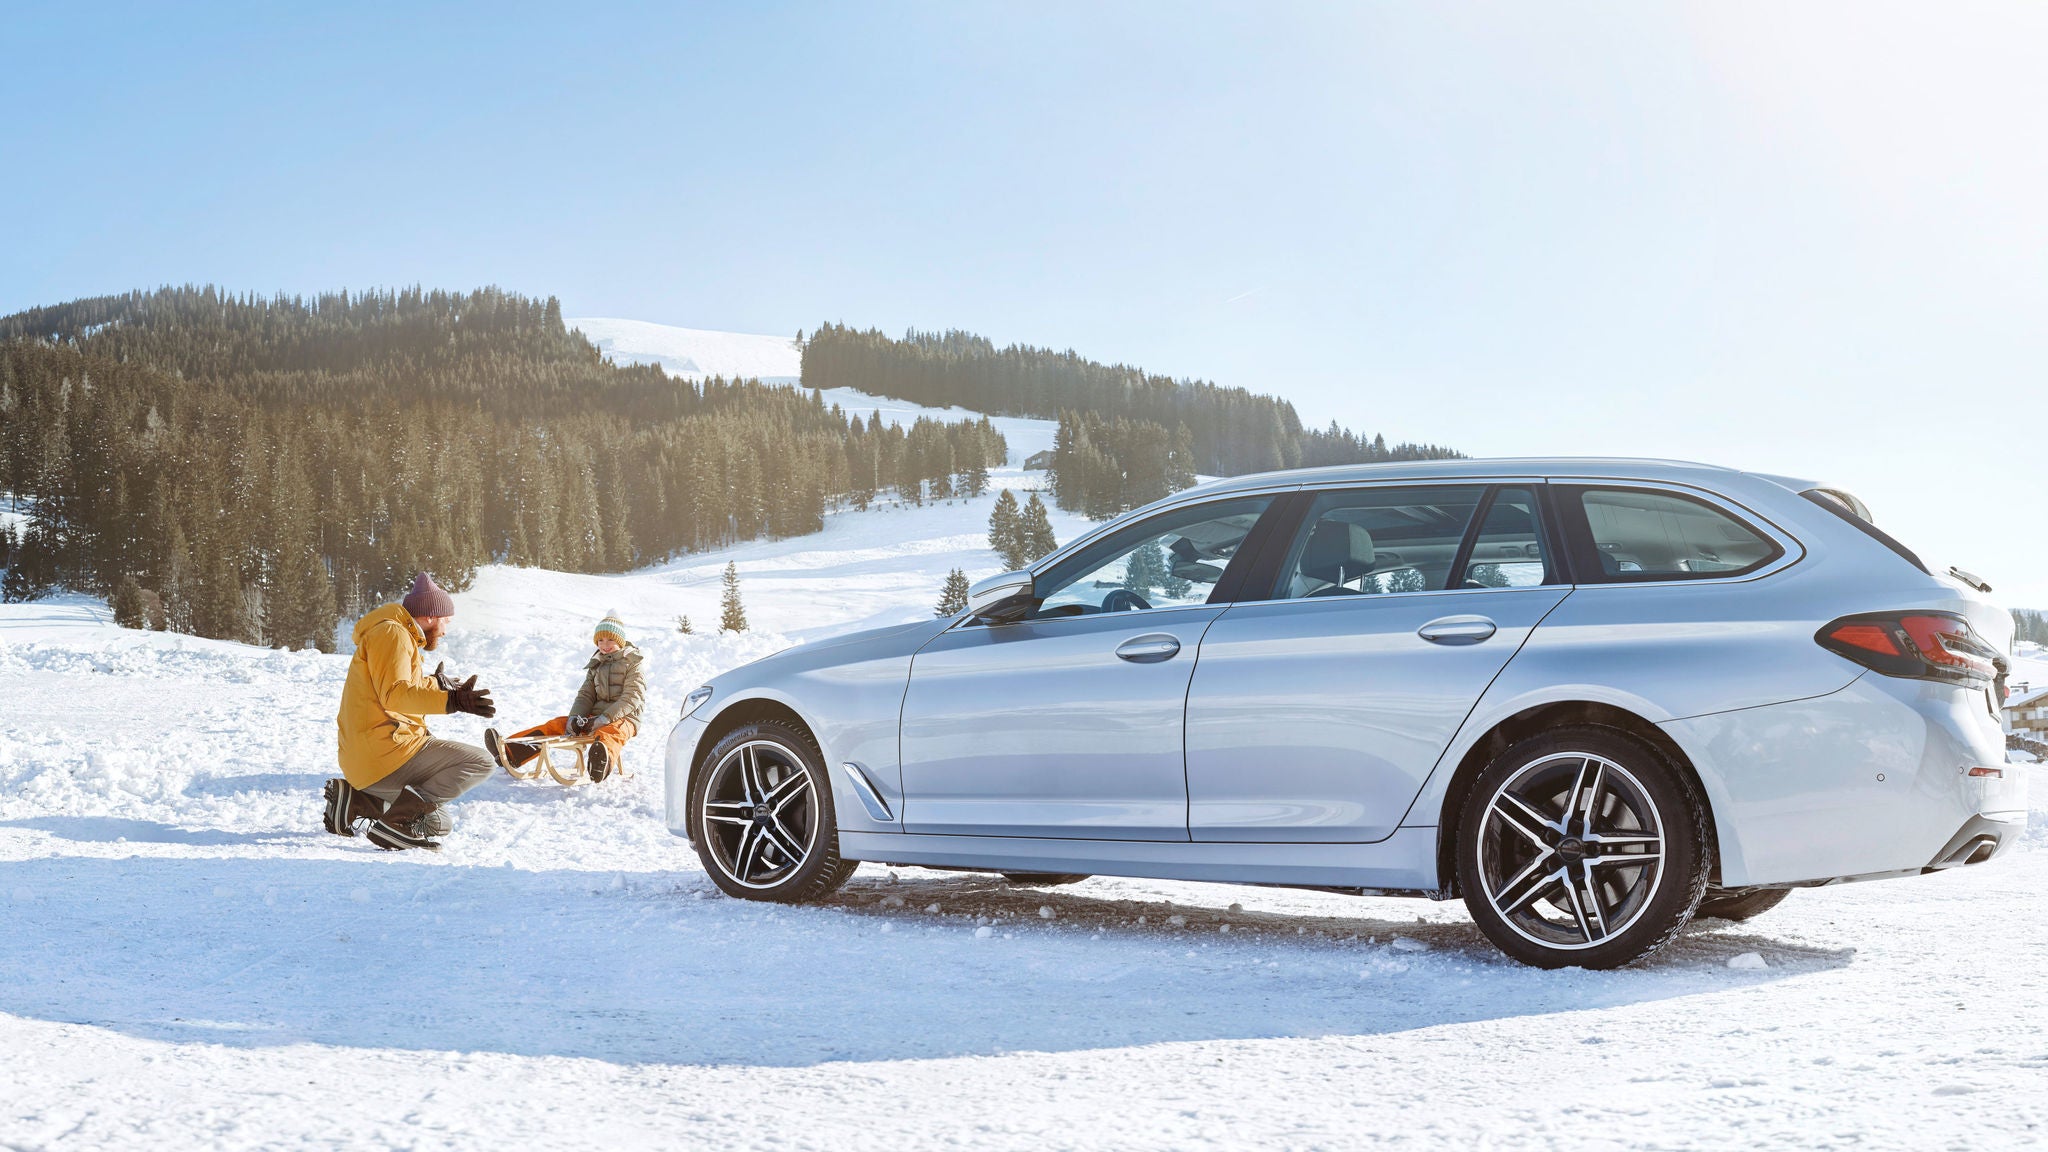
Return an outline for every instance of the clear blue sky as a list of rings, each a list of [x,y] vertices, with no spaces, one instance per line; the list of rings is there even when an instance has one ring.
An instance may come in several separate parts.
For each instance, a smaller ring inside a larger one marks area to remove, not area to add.
[[[1,30],[0,310],[163,283],[208,282],[263,292],[418,283],[559,295],[567,312],[779,334],[830,319],[887,329],[957,327],[1286,395],[1307,417],[1487,453],[1672,455],[1839,480],[1930,555],[1980,570],[2021,602],[2048,606],[2048,536],[2038,511],[2048,476],[2048,7],[2017,4],[806,5],[808,6],[50,5],[12,10]]]

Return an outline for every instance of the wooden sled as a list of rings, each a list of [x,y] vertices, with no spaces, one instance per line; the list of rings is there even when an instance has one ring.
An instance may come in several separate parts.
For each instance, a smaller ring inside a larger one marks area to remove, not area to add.
[[[508,774],[518,780],[533,780],[545,775],[566,786],[590,783],[586,759],[587,749],[596,742],[593,736],[562,735],[550,737],[526,738],[518,742],[539,747],[539,753],[523,765],[505,767]],[[606,779],[631,778],[631,773],[625,770],[622,755]]]

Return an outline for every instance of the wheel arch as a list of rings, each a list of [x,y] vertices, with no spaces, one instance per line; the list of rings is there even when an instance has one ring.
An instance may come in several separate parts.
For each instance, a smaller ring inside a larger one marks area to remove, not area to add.
[[[1437,869],[1444,896],[1459,896],[1455,853],[1459,818],[1479,774],[1493,759],[1515,743],[1554,728],[1570,725],[1590,725],[1614,729],[1651,745],[1691,777],[1705,810],[1712,881],[1718,883],[1720,868],[1720,832],[1711,795],[1693,759],[1667,732],[1637,713],[1614,704],[1588,700],[1561,700],[1531,706],[1502,719],[1466,749],[1449,781],[1438,813]]]
[[[727,735],[749,724],[765,721],[776,721],[788,724],[803,732],[823,754],[823,744],[816,727],[790,703],[772,696],[752,696],[733,701],[709,720],[705,731],[698,739],[691,761],[689,784],[692,794],[707,756]]]

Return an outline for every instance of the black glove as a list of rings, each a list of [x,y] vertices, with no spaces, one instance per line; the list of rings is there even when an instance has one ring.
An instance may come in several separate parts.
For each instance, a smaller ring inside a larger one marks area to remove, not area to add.
[[[445,692],[451,692],[459,687],[458,683],[451,677],[445,673],[445,661],[439,663],[431,675],[437,687]]]
[[[448,690],[448,707],[451,712],[467,713],[487,718],[495,717],[496,711],[488,689],[479,689],[475,687],[477,676],[473,674],[465,683]]]
[[[587,735],[593,731],[596,725],[595,718],[590,716],[579,716],[570,718],[569,725],[569,730],[572,735],[582,736]]]

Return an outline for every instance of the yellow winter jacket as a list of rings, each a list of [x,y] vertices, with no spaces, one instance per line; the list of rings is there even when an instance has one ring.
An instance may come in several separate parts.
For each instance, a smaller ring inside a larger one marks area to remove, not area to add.
[[[337,717],[338,761],[347,782],[358,788],[370,786],[405,764],[430,738],[422,716],[448,713],[448,694],[422,675],[422,647],[425,638],[411,615],[400,604],[391,602],[362,617],[352,631],[356,650],[350,663]]]

